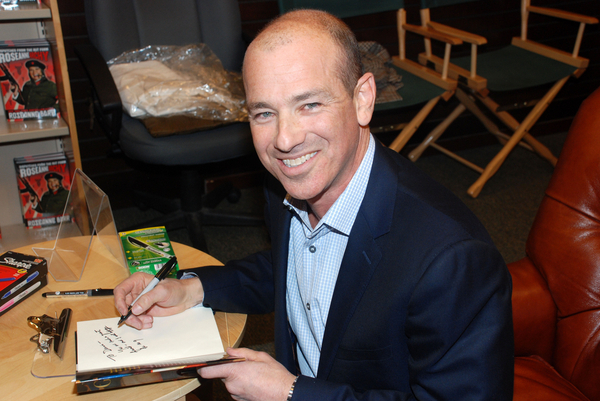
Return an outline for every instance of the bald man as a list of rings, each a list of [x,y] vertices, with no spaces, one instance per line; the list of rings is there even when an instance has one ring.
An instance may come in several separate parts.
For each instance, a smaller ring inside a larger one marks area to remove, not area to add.
[[[272,176],[265,186],[267,226],[271,235],[272,249],[217,267],[194,268],[190,279],[164,281],[137,302],[127,323],[142,330],[151,327],[153,317],[175,313],[200,303],[216,310],[245,313],[275,313],[276,361],[267,354],[246,349],[228,349],[229,355],[247,358],[245,362],[200,369],[203,378],[221,378],[235,400],[309,400],[512,400],[513,370],[513,347],[510,276],[501,256],[481,224],[460,201],[402,157],[378,143],[368,130],[376,94],[373,74],[362,74],[356,39],[347,26],[337,18],[321,11],[305,10],[287,13],[270,23],[250,45],[245,57],[243,72],[253,140],[260,159]],[[121,314],[152,277],[137,273],[115,288],[115,304]]]

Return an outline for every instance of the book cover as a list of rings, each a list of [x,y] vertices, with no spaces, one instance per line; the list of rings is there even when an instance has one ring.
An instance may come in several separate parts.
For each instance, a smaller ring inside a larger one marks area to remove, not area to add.
[[[194,378],[200,378],[196,370],[202,367],[235,362],[243,362],[244,358],[224,357],[223,359],[208,361],[196,364],[159,368],[143,367],[131,369],[117,369],[109,371],[82,373],[77,375],[76,384],[76,389],[79,394],[133,386],[144,384]]]
[[[123,232],[119,232],[123,249],[128,267],[131,274],[140,271],[150,274],[155,275],[166,262],[175,254],[165,227],[160,226]],[[180,266],[177,263],[172,270],[168,277],[175,279]]]
[[[65,206],[67,201],[71,184],[71,176],[67,159],[63,153],[52,153],[43,155],[14,158],[14,163],[16,171],[17,182],[22,210],[22,218],[27,228],[37,228],[50,226],[58,224],[62,221],[70,219],[69,215],[64,213]]]
[[[0,84],[6,116],[7,120],[18,121],[37,119],[56,118],[60,117],[55,72],[50,45],[46,40],[37,39],[35,40],[20,40],[0,42]]]
[[[227,359],[212,310],[204,307],[195,307],[175,315],[164,317],[155,317],[152,328],[140,331],[126,325],[118,326],[118,317],[78,322],[76,336],[77,349],[76,378],[78,392],[88,392],[154,382],[194,377],[194,372],[197,368],[213,361],[233,362],[237,359]],[[98,383],[105,387],[99,388]]]

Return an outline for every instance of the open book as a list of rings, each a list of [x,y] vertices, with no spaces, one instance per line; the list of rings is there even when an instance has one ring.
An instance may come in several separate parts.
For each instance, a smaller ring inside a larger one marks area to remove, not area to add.
[[[216,363],[230,362],[235,360],[225,358],[225,352],[211,308],[195,307],[176,315],[165,317],[155,317],[152,329],[140,330],[124,325],[118,327],[118,317],[77,322],[77,359],[76,378],[77,388],[79,393],[122,387],[151,382],[197,377],[196,371],[198,367]]]

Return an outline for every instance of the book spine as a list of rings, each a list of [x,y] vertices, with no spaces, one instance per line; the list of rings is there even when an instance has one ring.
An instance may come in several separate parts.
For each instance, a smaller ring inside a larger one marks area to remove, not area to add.
[[[95,392],[140,385],[145,384],[195,378],[199,378],[196,368],[181,368],[183,369],[167,370],[156,372],[139,373],[137,374],[123,373],[87,381],[76,380],[76,390],[78,394]]]

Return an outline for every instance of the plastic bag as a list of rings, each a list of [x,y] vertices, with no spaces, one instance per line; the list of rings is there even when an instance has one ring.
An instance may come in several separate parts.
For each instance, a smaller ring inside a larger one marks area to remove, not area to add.
[[[211,120],[232,122],[239,121],[247,121],[247,111],[241,74],[224,70],[220,61],[206,44],[193,44],[185,46],[149,46],[144,48],[126,52],[112,59],[107,63],[116,84],[125,110],[130,116],[138,118],[183,115]]]

